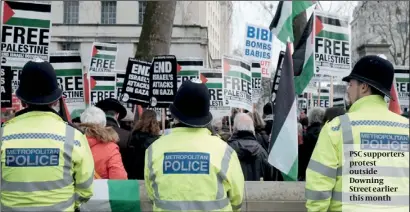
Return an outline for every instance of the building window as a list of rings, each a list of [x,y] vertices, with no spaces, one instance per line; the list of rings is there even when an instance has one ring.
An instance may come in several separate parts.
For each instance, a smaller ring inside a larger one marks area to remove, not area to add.
[[[145,13],[146,5],[147,7],[147,2],[145,1],[139,1],[138,15],[139,19],[139,24],[143,24],[144,17]]]
[[[117,2],[115,1],[101,1],[101,24],[116,24],[116,12]]]
[[[80,43],[66,42],[62,43],[60,43],[60,46],[61,50],[70,51],[79,51],[80,49]]]
[[[79,20],[79,1],[78,1],[72,0],[74,1],[64,1],[63,7],[64,13],[63,20],[64,24],[78,24]]]

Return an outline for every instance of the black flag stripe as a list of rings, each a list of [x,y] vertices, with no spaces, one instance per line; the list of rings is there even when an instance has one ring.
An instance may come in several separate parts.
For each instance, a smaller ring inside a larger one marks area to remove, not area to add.
[[[111,47],[103,46],[95,45],[95,47],[97,50],[110,51],[117,51],[117,48],[115,47]]]
[[[348,26],[348,22],[346,21],[344,21],[337,19],[316,15],[316,16],[321,22],[325,24],[337,26],[342,27],[346,27]]]
[[[48,62],[53,63],[72,63],[77,62],[81,63],[81,57],[79,56],[50,56],[50,61]]]
[[[222,73],[201,73],[204,77],[209,78],[222,78]]]
[[[94,80],[99,81],[115,81],[115,77],[113,76],[91,76]]]
[[[251,70],[250,66],[247,64],[240,61],[228,59],[228,58],[223,59],[226,61],[224,62],[228,62],[228,64],[232,65],[239,66],[249,71]]]
[[[178,61],[178,64],[181,66],[202,66],[204,65],[203,62],[204,61]]]
[[[5,3],[7,3],[11,9],[16,10],[30,11],[41,12],[51,12],[51,5],[49,4],[40,4],[23,2],[11,1],[5,1]]]

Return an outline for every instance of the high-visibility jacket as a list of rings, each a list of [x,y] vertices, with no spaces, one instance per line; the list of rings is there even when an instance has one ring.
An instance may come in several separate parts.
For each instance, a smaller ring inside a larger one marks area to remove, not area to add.
[[[307,200],[306,207],[310,211],[409,211],[409,154],[408,150],[409,136],[409,120],[388,110],[387,105],[382,97],[377,95],[371,95],[362,98],[354,103],[346,114],[338,117],[325,125],[320,133],[318,141],[310,160],[306,174],[306,186],[305,195]],[[386,194],[391,197],[390,201],[382,200]],[[393,187],[397,187],[397,190],[389,190]]]
[[[153,201],[153,211],[170,211],[174,210],[183,211],[240,211],[244,193],[244,178],[238,158],[234,150],[216,136],[212,136],[210,131],[205,128],[191,128],[179,127],[173,129],[171,134],[161,137],[152,144],[146,151],[144,177],[147,191],[149,198]]]
[[[93,190],[92,186],[94,174],[94,164],[91,151],[85,136],[63,121],[58,115],[51,112],[47,112],[34,111],[22,114],[7,122],[1,130],[1,181],[1,210],[6,211],[72,211],[83,202],[87,201],[92,195]]]

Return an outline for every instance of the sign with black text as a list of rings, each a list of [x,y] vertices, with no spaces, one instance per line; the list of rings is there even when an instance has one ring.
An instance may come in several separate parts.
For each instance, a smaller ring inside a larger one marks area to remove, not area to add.
[[[1,108],[7,108],[12,107],[12,82],[13,74],[10,66],[2,66],[1,69]]]
[[[122,97],[122,101],[126,102],[130,102],[144,106],[149,104],[150,78],[150,69],[151,63],[143,61],[138,60],[133,58],[129,58],[124,79],[123,87],[122,89],[124,94]]]
[[[155,107],[164,108],[169,106],[173,101],[175,95],[177,91],[177,61],[175,55],[164,55],[160,56],[155,56],[151,65],[150,72],[150,90],[149,94],[150,98],[150,106]]]

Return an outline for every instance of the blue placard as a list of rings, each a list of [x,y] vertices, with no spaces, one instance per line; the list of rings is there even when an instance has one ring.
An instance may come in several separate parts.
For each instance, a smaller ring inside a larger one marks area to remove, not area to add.
[[[194,152],[173,152],[171,153],[164,153],[163,168],[163,173],[166,174],[209,174],[210,164],[210,153]]]
[[[409,143],[409,136],[407,135],[394,134],[376,133],[360,133],[360,143],[361,149],[366,150],[375,150],[396,151],[408,151]]]
[[[251,57],[255,59],[262,60],[270,60],[272,55],[272,46],[273,34],[268,28],[255,26],[253,25],[247,24],[246,28],[245,45],[245,50],[244,55],[247,57]]]
[[[6,148],[5,153],[6,153],[5,157],[5,161],[6,161],[5,165],[11,167],[34,167],[55,166],[59,166],[59,162],[60,148]]]

